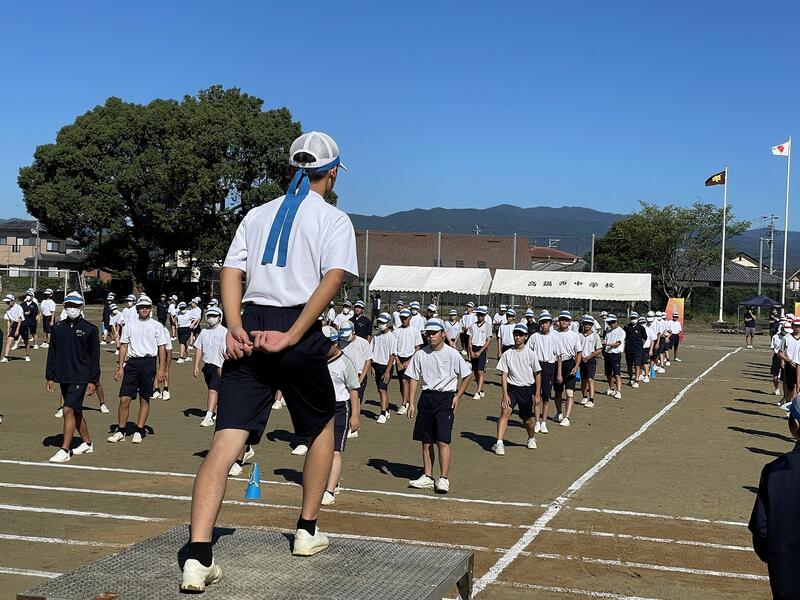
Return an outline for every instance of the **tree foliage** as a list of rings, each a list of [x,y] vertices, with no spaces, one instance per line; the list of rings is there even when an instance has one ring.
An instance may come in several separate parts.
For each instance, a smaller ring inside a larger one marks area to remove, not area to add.
[[[37,147],[32,165],[21,168],[18,180],[28,211],[56,235],[75,238],[88,250],[90,265],[131,277],[137,287],[142,284],[152,263],[183,250],[203,273],[220,262],[243,214],[250,208],[281,195],[289,182],[286,160],[291,142],[302,132],[287,108],[262,110],[263,100],[232,88],[212,87],[180,101],[157,99],[144,106],[113,97],[59,130],[55,142]]]
[[[707,268],[719,265],[722,239],[722,208],[713,204],[697,202],[689,208],[670,205],[662,207],[642,202],[640,210],[615,223],[604,237],[595,243],[595,261],[597,270],[613,272],[636,272],[651,273],[666,297],[690,297],[698,275]],[[749,228],[751,222],[735,220],[730,206],[728,206],[725,239],[741,234]],[[726,254],[732,255],[730,248],[726,245]]]

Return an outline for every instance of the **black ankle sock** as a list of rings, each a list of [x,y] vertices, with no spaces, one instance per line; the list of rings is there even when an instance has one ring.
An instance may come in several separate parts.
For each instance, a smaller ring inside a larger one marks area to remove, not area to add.
[[[199,561],[204,567],[210,567],[212,563],[212,542],[189,542],[188,547],[188,559],[194,559]]]
[[[163,389],[163,391],[167,392],[169,391],[169,387],[167,386],[166,385]]]
[[[306,520],[300,517],[297,523],[297,529],[303,529],[313,536],[315,534],[317,519],[311,520]]]
[[[66,448],[62,447],[61,449],[67,453],[70,454],[72,454],[72,452],[70,448]]]

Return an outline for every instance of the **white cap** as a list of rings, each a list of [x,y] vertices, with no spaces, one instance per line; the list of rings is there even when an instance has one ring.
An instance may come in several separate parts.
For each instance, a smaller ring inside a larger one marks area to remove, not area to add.
[[[142,294],[137,300],[135,305],[136,307],[145,306],[152,306],[152,301],[149,297],[149,296]]]
[[[4,298],[4,302],[16,301],[15,300],[15,298],[13,294],[7,294]]]
[[[50,288],[46,288],[44,292],[45,295],[51,295],[53,294],[53,290]]]
[[[299,167],[309,171],[315,170],[321,172],[339,165],[346,170],[345,166],[340,163],[338,146],[332,138],[323,132],[312,131],[302,135],[293,142],[289,152],[289,161],[292,166]],[[300,161],[304,158],[303,153],[309,155],[314,160],[308,161]]]
[[[437,308],[435,304],[429,304],[427,308],[427,310],[434,312],[438,311],[437,310]]]
[[[76,291],[72,291],[64,298],[63,305],[68,303],[72,304],[76,304],[82,306],[84,305],[84,300],[80,293]]]
[[[216,307],[212,307],[207,310],[206,314],[207,318],[209,316],[222,316],[222,310]]]

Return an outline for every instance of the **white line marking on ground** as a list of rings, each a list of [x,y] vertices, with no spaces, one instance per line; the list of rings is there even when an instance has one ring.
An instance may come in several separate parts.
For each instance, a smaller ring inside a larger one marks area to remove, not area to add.
[[[522,589],[536,590],[557,593],[564,593],[572,595],[578,595],[599,598],[607,598],[617,600],[660,600],[656,598],[635,596],[631,596],[608,592],[602,592],[578,589],[533,584],[517,582],[495,581],[493,585],[503,586]]]
[[[473,589],[473,596],[477,595],[497,578],[541,532],[555,516],[559,514],[566,503],[576,493],[618,454],[627,446],[638,438],[675,406],[685,395],[692,388],[717,366],[733,354],[741,350],[738,348],[726,354],[714,363],[683,388],[671,401],[646,422],[637,430],[616,446],[572,484],[561,495],[555,499],[545,511],[528,529],[512,548],[505,554],[483,575],[475,583]]]
[[[68,516],[78,516],[111,519],[136,521],[141,522],[161,522],[169,520],[163,518],[115,514],[92,511],[80,511],[64,509],[56,509],[40,507],[24,506],[4,504],[0,504],[0,510],[4,510],[26,512],[47,513]]]
[[[560,560],[570,560],[610,566],[620,566],[630,568],[634,568],[708,576],[727,578],[764,581],[769,581],[769,576],[747,573],[739,573],[719,571],[673,566],[605,559],[550,553],[536,553],[531,555],[536,558]]]
[[[650,513],[633,511],[612,509],[606,509],[587,507],[570,507],[570,509],[580,512],[594,512],[617,515],[641,517],[666,520],[675,520],[736,526],[748,526],[747,522],[723,520],[714,520],[705,518],[685,516],[677,516],[654,513]]]
[[[508,501],[461,498],[433,495],[424,495],[416,493],[379,490],[366,490],[351,488],[342,488],[343,491],[365,494],[372,494],[403,497],[422,500],[506,506],[529,508],[537,505],[527,502],[516,502]],[[133,474],[165,476],[183,478],[195,478],[195,473],[187,473],[119,468],[84,465],[60,464],[45,462],[37,462],[5,459],[1,459],[0,464],[7,464],[25,466],[47,467]],[[298,483],[273,480],[262,480],[262,484],[295,487],[300,487]],[[229,481],[249,482],[249,479],[229,477]]]
[[[695,546],[714,549],[753,552],[753,548],[746,546],[722,544],[689,540],[685,540],[670,538],[665,538],[628,534],[607,532],[590,530],[579,530],[567,528],[560,528],[556,529],[545,527],[543,531],[547,531],[564,534],[583,535],[592,537],[611,538],[667,544]]]
[[[89,541],[85,540],[74,540],[61,538],[51,537],[29,536],[0,533],[0,540],[21,541],[39,543],[60,544],[78,546],[105,547],[114,547],[118,548],[127,546],[125,544]]]
[[[177,495],[81,488],[0,482],[0,488],[33,490],[113,496],[184,501],[192,501],[191,495]],[[514,524],[463,520],[446,520],[415,516],[334,509],[324,507],[322,510],[328,513],[388,519],[433,523],[501,528],[515,528]],[[286,505],[260,502],[231,500],[223,500],[223,504],[256,508],[269,508],[297,510],[302,508],[298,505]]]
[[[45,578],[55,578],[63,574],[59,573],[33,570],[19,569],[7,567],[0,567],[0,574],[9,574],[23,576]]]

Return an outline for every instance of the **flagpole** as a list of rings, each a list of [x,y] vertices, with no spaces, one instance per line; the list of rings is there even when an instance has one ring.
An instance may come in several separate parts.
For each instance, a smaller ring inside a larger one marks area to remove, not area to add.
[[[725,174],[724,187],[723,210],[721,260],[720,290],[719,309],[719,322],[723,322],[723,307],[724,285],[725,252],[726,236],[727,203],[728,168],[726,164],[724,170]]]
[[[791,154],[792,145],[791,144],[791,135],[789,138],[787,164],[786,189],[785,214],[784,221],[784,234],[783,257],[782,287],[781,294],[781,304],[785,306],[786,282],[786,277],[788,238],[789,199],[790,187],[790,176]]]

